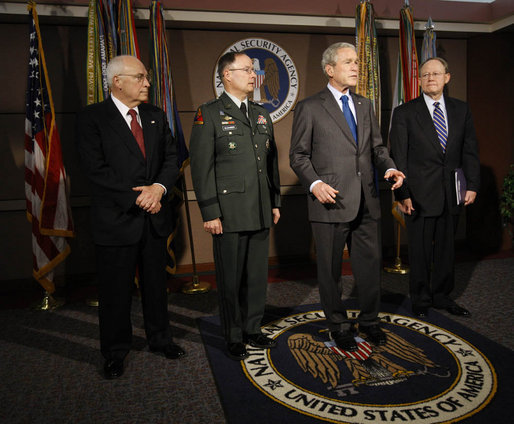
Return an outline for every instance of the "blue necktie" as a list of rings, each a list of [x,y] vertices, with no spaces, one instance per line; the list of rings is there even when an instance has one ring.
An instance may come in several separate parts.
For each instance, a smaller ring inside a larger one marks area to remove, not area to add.
[[[348,98],[346,95],[342,95],[340,99],[341,99],[343,107],[343,113],[349,126],[355,141],[357,145],[358,144],[357,133],[357,129],[355,120],[348,103]]]
[[[434,106],[433,119],[436,130],[438,137],[439,141],[444,153],[446,149],[447,139],[447,131],[446,124],[443,112],[440,108],[440,103],[435,101]]]

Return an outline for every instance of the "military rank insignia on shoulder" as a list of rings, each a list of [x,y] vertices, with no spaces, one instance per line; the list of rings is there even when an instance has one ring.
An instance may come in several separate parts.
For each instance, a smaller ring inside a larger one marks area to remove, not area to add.
[[[197,112],[194,119],[194,125],[203,125],[204,123],[202,114],[201,109],[201,108],[198,108]]]

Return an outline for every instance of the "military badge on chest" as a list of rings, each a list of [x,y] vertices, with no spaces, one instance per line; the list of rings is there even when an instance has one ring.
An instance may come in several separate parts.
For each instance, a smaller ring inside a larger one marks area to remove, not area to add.
[[[230,141],[228,144],[228,146],[229,150],[233,151],[237,149],[237,143],[233,141]]]
[[[224,132],[228,131],[231,135],[233,130],[237,129],[236,122],[235,124],[234,118],[225,113],[224,111],[220,110],[221,127]]]

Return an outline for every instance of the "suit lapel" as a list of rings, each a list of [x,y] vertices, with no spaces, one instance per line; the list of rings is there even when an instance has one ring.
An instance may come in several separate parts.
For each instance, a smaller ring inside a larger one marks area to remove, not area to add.
[[[155,143],[151,142],[156,139],[155,135],[156,125],[156,121],[152,118],[152,114],[141,105],[138,108],[142,124],[146,156],[146,164],[150,163],[154,153],[155,149]]]
[[[143,164],[146,162],[134,136],[133,135],[124,118],[119,111],[110,97],[106,102],[107,112],[108,117],[107,121],[112,128],[118,133],[120,139],[133,154],[138,157]],[[146,148],[146,142],[145,145]]]
[[[453,137],[454,131],[451,130],[455,128],[455,121],[457,118],[457,114],[455,104],[450,98],[444,96],[445,106],[447,115],[446,118],[448,123],[448,127],[447,132],[448,132],[447,139],[446,151],[452,147],[454,143],[453,142]]]
[[[324,89],[320,94],[321,103],[328,113],[334,120],[344,134],[347,141],[352,143],[356,147],[354,139],[348,124],[343,114],[341,109],[337,103],[334,97],[328,88]]]
[[[362,151],[365,145],[367,140],[364,136],[363,131],[364,133],[364,128],[362,124],[364,122],[365,118],[366,109],[361,100],[352,94],[352,98],[356,112],[357,120],[357,127],[358,147],[359,151]]]
[[[256,125],[257,117],[256,115],[257,113],[252,102],[248,101],[248,106],[249,104],[248,111],[248,116],[251,128],[252,128],[252,132],[255,129]]]
[[[422,132],[429,141],[433,148],[442,156],[443,152],[440,144],[438,138],[432,118],[424,100],[423,95],[422,95],[416,99],[416,116],[419,125],[422,130]]]

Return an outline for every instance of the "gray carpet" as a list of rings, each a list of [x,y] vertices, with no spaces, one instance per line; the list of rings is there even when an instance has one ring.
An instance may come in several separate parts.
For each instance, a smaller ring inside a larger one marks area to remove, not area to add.
[[[139,299],[134,298],[132,321],[134,328],[133,351],[127,356],[125,373],[119,380],[104,381],[101,370],[103,362],[99,352],[97,310],[81,301],[69,303],[52,312],[43,312],[26,309],[0,309],[0,423],[11,423],[225,423],[224,415],[195,320],[199,317],[217,314],[216,292],[211,292],[203,295],[185,295],[177,292],[170,296],[170,316],[176,341],[187,350],[187,357],[177,361],[171,361],[149,352],[145,341]],[[459,263],[456,268],[457,287],[455,291],[458,303],[472,310],[472,318],[451,318],[514,351],[512,310],[514,306],[514,258]],[[314,279],[269,284],[267,308],[285,307],[319,302],[316,283]],[[406,295],[409,277],[383,273],[383,297]],[[352,293],[353,277],[343,277],[346,296]]]

